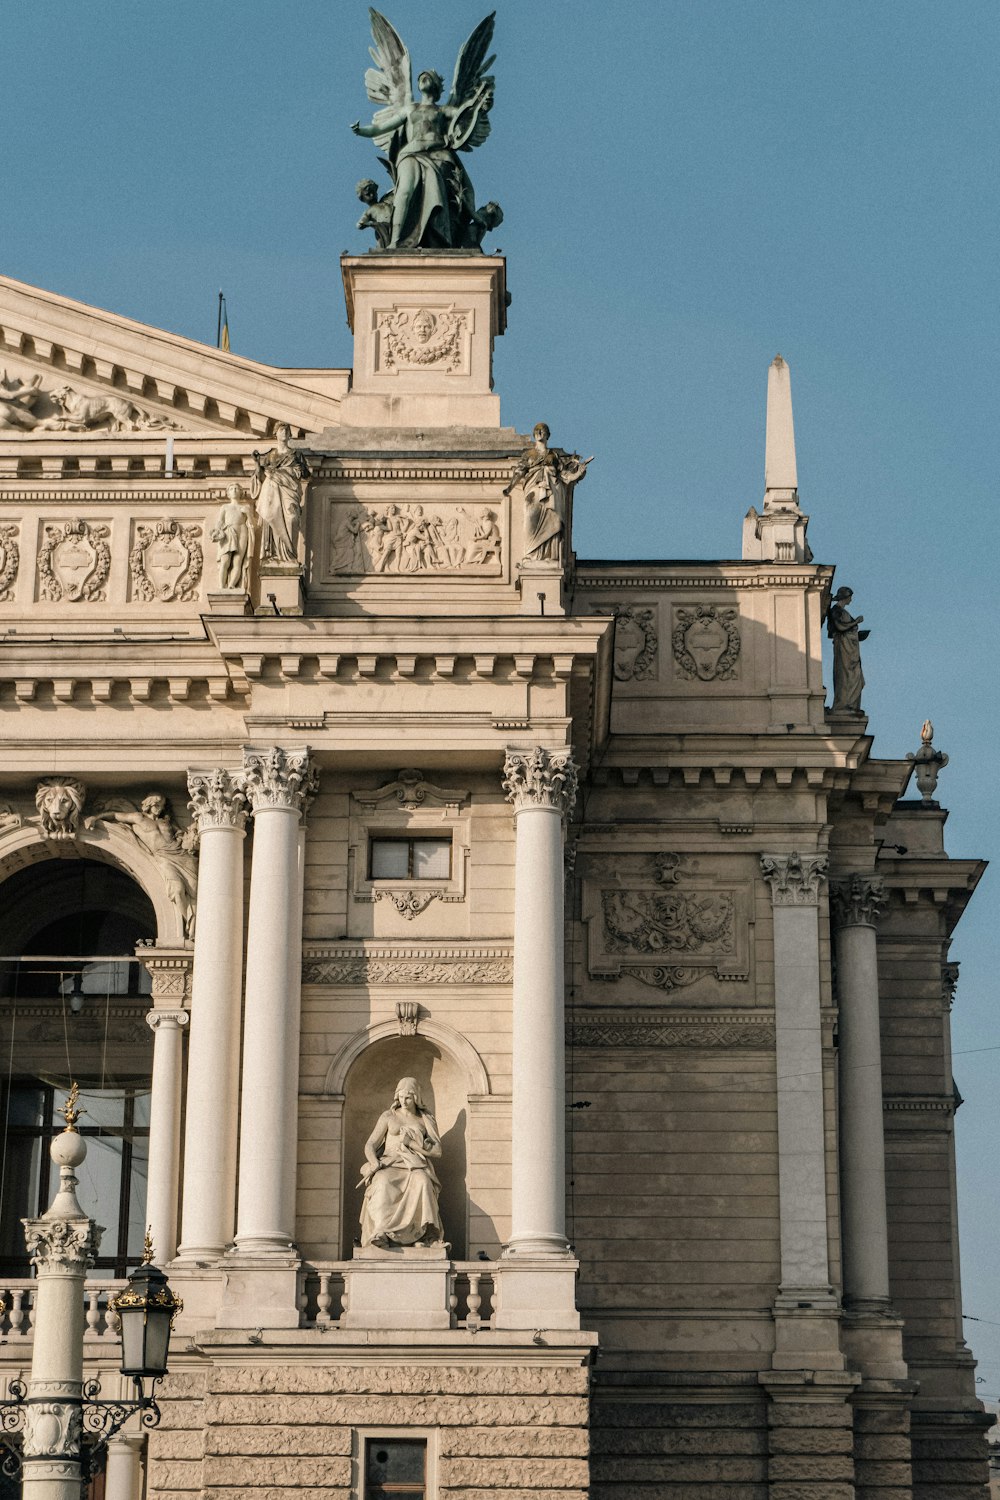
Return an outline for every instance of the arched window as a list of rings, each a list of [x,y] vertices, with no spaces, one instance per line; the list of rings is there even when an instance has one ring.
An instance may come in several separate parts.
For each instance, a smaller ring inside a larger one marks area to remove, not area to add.
[[[58,1112],[71,1080],[78,1081],[85,1113],[80,1123],[89,1154],[79,1173],[81,1204],[105,1229],[94,1275],[121,1276],[141,1257],[144,1228],[152,1037],[144,1019],[149,1003],[149,975],[134,956],[137,942],[156,939],[155,913],[147,896],[129,876],[102,861],[71,856],[37,862],[13,874],[0,888],[0,1124],[4,1129],[0,1166],[0,1273],[14,1277],[30,1274],[20,1219],[45,1212],[58,1179],[47,1152],[53,1135],[64,1127]]]

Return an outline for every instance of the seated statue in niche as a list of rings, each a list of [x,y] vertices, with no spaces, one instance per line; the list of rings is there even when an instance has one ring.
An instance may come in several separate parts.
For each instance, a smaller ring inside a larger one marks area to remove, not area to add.
[[[361,1212],[361,1245],[386,1249],[392,1246],[443,1246],[444,1236],[438,1205],[440,1183],[431,1161],[443,1153],[435,1118],[423,1105],[415,1078],[402,1078],[397,1085],[391,1107],[382,1113],[365,1146],[365,1161],[360,1172],[365,1191]]]

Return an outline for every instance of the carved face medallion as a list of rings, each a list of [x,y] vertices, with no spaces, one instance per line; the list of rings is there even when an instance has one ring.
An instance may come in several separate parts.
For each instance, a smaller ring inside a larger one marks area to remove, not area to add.
[[[420,309],[413,319],[412,328],[413,335],[418,343],[425,344],[430,340],[434,333],[436,325],[436,319],[428,309]]]

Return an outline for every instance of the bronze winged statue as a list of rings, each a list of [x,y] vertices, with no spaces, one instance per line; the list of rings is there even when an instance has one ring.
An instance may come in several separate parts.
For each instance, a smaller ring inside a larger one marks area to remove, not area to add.
[[[441,104],[445,81],[434,69],[418,74],[419,101],[413,99],[411,60],[407,48],[391,23],[375,9],[371,9],[373,67],[366,72],[365,81],[369,99],[380,106],[368,127],[357,121],[351,127],[356,134],[375,140],[392,180],[392,191],[374,208],[369,180],[358,187],[367,189],[369,209],[358,227],[375,227],[380,249],[479,249],[484,235],[503,219],[497,203],[476,206],[473,186],[458,153],[468,152],[485,141],[490,132],[489,114],[494,100],[494,77],[487,72],[495,57],[489,53],[493,35],[495,12],[479,23],[459,52],[448,102]]]

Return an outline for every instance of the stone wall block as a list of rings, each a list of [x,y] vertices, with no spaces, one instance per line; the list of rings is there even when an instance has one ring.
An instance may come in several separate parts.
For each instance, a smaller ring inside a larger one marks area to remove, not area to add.
[[[658,1454],[687,1455],[761,1455],[767,1451],[767,1433],[762,1429],[709,1431],[705,1430],[683,1431],[656,1428],[648,1430],[636,1428],[631,1430],[599,1429],[592,1434],[592,1452],[596,1455]],[[797,1446],[792,1451],[807,1451]]]
[[[822,1480],[826,1482],[843,1480],[850,1482],[854,1477],[853,1459],[848,1455],[781,1454],[772,1456],[769,1466],[769,1477],[772,1482],[772,1490],[775,1481],[802,1480],[807,1481]]]
[[[268,1487],[249,1489],[242,1486],[222,1486],[206,1489],[201,1492],[203,1500],[290,1500],[290,1491],[284,1487]],[[312,1487],[302,1491],[310,1500],[352,1500],[353,1492],[349,1485],[339,1486],[326,1485],[322,1487]],[[163,1500],[161,1493],[156,1491],[155,1500]]]
[[[232,1455],[261,1456],[293,1455],[303,1457],[349,1456],[351,1452],[351,1433],[348,1428],[332,1426],[316,1427],[269,1427],[241,1426],[227,1427],[213,1426],[207,1429],[206,1452],[212,1456],[223,1457]]]
[[[846,1454],[850,1453],[851,1443],[849,1432],[842,1428],[833,1429],[819,1428],[812,1430],[805,1428],[779,1429],[771,1430],[769,1441],[770,1450],[773,1455],[783,1454],[816,1455]]]
[[[586,1395],[589,1384],[588,1368],[545,1368],[536,1366],[454,1365],[402,1366],[388,1363],[361,1368],[353,1366],[216,1367],[211,1374],[211,1391],[215,1394],[263,1395],[296,1394],[396,1395],[401,1394],[434,1395]]]
[[[161,1402],[162,1412],[162,1430],[200,1429],[206,1421],[206,1404],[200,1400],[165,1401]]]
[[[200,1492],[202,1487],[203,1469],[202,1463],[187,1463],[180,1461],[161,1461],[151,1454],[149,1467],[150,1477],[150,1490],[159,1495],[164,1490],[178,1490],[188,1492]]]
[[[450,1500],[588,1500],[588,1490],[579,1488],[563,1489],[546,1488],[542,1489],[530,1488],[503,1489],[493,1488],[459,1488],[443,1490],[448,1496]],[[309,1500],[313,1500],[317,1492],[310,1492]],[[261,1496],[255,1495],[252,1500],[261,1500]],[[247,1500],[245,1494],[241,1500]],[[280,1499],[287,1500],[287,1495]]]
[[[952,1459],[914,1463],[914,1485],[938,1485],[949,1487],[941,1491],[942,1495],[961,1494],[965,1486],[969,1487],[970,1494],[978,1494],[977,1487],[988,1483],[988,1471],[984,1461],[964,1461]]]
[[[856,1500],[856,1491],[853,1482],[825,1481],[818,1475],[815,1479],[782,1481],[771,1482],[767,1491],[767,1500]]]
[[[508,1456],[575,1458],[586,1457],[590,1447],[589,1434],[585,1429],[566,1427],[551,1429],[499,1427],[500,1428],[441,1428],[439,1435],[439,1454],[443,1458]]]
[[[723,1430],[763,1426],[764,1408],[762,1403],[713,1403],[617,1402],[602,1401],[598,1398],[594,1404],[593,1427],[610,1429],[636,1427],[646,1430],[679,1428],[684,1429],[706,1428]],[[818,1408],[802,1408],[811,1418],[799,1425],[812,1425],[812,1415]],[[837,1425],[849,1425],[849,1420]],[[829,1408],[840,1412],[841,1408]]]
[[[611,1458],[604,1457],[592,1459],[592,1476],[595,1483],[619,1483],[630,1488],[644,1485],[669,1486],[672,1497],[674,1484],[682,1482],[707,1484],[711,1483],[763,1481],[766,1477],[766,1462],[765,1458],[731,1457],[710,1457],[700,1456],[649,1458],[643,1457]]]
[[[286,1396],[211,1396],[206,1399],[206,1421],[216,1425],[244,1425],[314,1427],[325,1425],[370,1426],[374,1425],[457,1426],[467,1424],[473,1416],[478,1426],[585,1426],[588,1418],[587,1403],[583,1399],[568,1397],[543,1398],[514,1396],[477,1398],[473,1411],[466,1397],[345,1396],[341,1397]]]
[[[175,1401],[192,1398],[201,1398],[206,1392],[206,1371],[186,1372],[172,1373],[165,1378],[164,1387],[158,1398],[165,1411],[169,1407],[172,1411]]]
[[[844,1403],[796,1403],[774,1405],[769,1412],[769,1425],[774,1429],[802,1427],[811,1429],[828,1428],[842,1428],[851,1429],[853,1425],[852,1409]]]
[[[881,1462],[895,1461],[909,1463],[911,1455],[909,1438],[905,1435],[862,1434],[855,1438],[855,1456],[858,1461]]]
[[[206,1487],[221,1485],[252,1487],[276,1486],[287,1490],[310,1489],[327,1486],[349,1485],[351,1481],[352,1462],[350,1457],[296,1457],[286,1456],[252,1457],[234,1456],[210,1456],[205,1459],[204,1474]]]
[[[515,1458],[483,1460],[479,1458],[441,1458],[438,1467],[439,1486],[450,1489],[482,1485],[486,1480],[490,1487],[505,1492],[514,1489],[585,1489],[588,1482],[588,1467],[586,1459],[547,1459]]]
[[[661,1485],[643,1486],[629,1484],[624,1486],[617,1482],[605,1484],[592,1484],[589,1500],[770,1500],[770,1493],[766,1482],[732,1482],[728,1481],[709,1484],[697,1483],[670,1483],[669,1489]]]
[[[150,1452],[157,1460],[202,1460],[205,1450],[205,1432],[203,1428],[180,1429],[173,1430],[161,1428],[150,1434]]]

